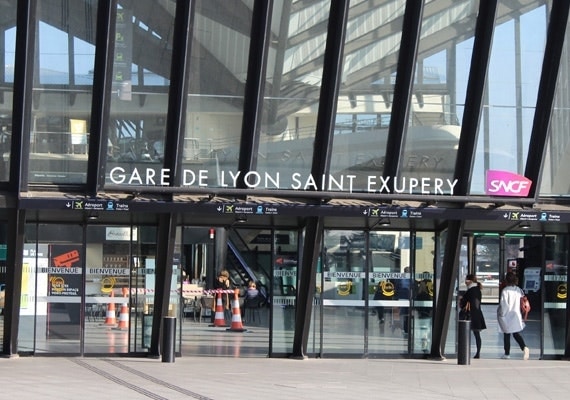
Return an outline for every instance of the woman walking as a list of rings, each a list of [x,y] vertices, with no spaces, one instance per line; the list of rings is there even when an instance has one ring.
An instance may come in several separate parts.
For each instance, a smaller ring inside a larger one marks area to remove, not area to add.
[[[501,291],[499,306],[497,311],[499,330],[503,333],[504,343],[504,354],[501,358],[506,359],[510,358],[510,339],[511,333],[523,353],[523,360],[529,360],[529,349],[526,345],[521,333],[525,326],[520,309],[520,299],[524,296],[524,292],[517,286],[519,280],[514,272],[508,272],[505,277],[505,282],[506,286]]]
[[[480,358],[480,354],[482,342],[481,337],[481,330],[486,329],[486,323],[481,308],[482,291],[481,293],[482,284],[477,281],[477,277],[473,274],[468,274],[465,279],[465,283],[468,289],[462,298],[459,306],[463,309],[469,304],[469,309],[471,325],[471,329],[475,338],[476,346],[476,353],[474,356],[475,360]]]

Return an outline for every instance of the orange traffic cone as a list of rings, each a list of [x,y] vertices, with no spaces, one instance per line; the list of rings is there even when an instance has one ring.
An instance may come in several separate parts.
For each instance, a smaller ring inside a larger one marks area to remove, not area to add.
[[[128,305],[127,303],[123,303],[120,310],[118,326],[116,327],[119,329],[128,329],[129,317],[129,312]]]
[[[229,331],[238,332],[243,332],[247,330],[243,328],[239,300],[239,289],[234,290],[234,299],[232,302],[232,319],[230,328],[226,329]]]
[[[222,302],[222,293],[218,291],[217,296],[215,311],[215,317],[213,326],[220,327],[225,327],[227,326],[225,322],[224,312],[224,308]]]
[[[103,324],[108,325],[115,325],[116,323],[116,317],[115,304],[113,301],[114,296],[114,292],[112,290],[111,292],[111,300],[107,307],[105,323]]]
[[[127,302],[123,303],[122,304],[120,309],[118,325],[117,328],[120,329],[128,329],[129,317],[128,297],[129,291],[127,287],[123,287],[122,292],[123,296]]]

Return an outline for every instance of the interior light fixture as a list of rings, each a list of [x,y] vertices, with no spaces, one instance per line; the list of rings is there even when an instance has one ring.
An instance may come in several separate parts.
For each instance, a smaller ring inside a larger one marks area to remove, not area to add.
[[[244,214],[237,214],[236,217],[236,222],[241,223],[247,222],[247,216]]]
[[[529,222],[525,221],[524,221],[520,223],[519,226],[522,229],[529,229],[531,226]]]
[[[378,224],[379,226],[383,227],[387,227],[391,225],[390,220],[388,219],[381,219]]]
[[[94,221],[98,219],[98,214],[95,212],[90,212],[87,216],[87,220],[92,221]]]

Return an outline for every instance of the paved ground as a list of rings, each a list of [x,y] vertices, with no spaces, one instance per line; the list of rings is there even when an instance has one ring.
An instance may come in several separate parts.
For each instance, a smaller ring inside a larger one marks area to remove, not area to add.
[[[143,358],[96,358],[24,357],[0,360],[0,397],[6,399],[111,399],[118,400],[141,399],[212,399],[219,400],[262,399],[266,400],[317,399],[517,399],[566,399],[570,390],[570,361],[522,360],[513,356],[511,360],[489,359],[471,359],[470,365],[458,365],[456,358],[443,361],[398,359],[311,359],[301,360],[254,358],[177,357],[173,362]]]

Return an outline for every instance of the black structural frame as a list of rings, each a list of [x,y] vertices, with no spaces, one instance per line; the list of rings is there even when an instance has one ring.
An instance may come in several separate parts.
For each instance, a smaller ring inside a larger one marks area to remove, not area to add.
[[[37,4],[36,0],[18,1],[17,8],[17,20],[15,64],[21,67],[14,70],[14,87],[22,88],[22,96],[13,96],[12,135],[9,190],[11,196],[17,196],[8,215],[8,224],[6,264],[7,264],[6,279],[3,348],[3,354],[10,356],[16,355],[18,346],[19,312],[20,306],[23,260],[22,260],[26,211],[19,208],[19,191],[27,191],[29,142],[27,133],[30,129],[30,120],[25,116],[30,115],[32,106],[33,66],[36,37],[36,16]]]
[[[266,77],[266,69],[269,45],[271,38],[271,17],[273,6],[273,0],[257,0],[254,2],[250,40],[247,75],[245,87],[244,101],[238,170],[242,172],[238,178],[237,188],[243,189],[247,187],[244,181],[245,173],[257,169],[257,156],[263,111],[263,99]]]
[[[312,176],[320,176],[330,171],[330,159],[332,150],[334,126],[343,60],[343,45],[345,40],[349,9],[349,0],[339,0],[331,2],[327,38],[324,56],[323,73],[319,107],[317,117],[316,132],[311,171]],[[310,217],[306,219],[303,246],[302,262],[299,271],[299,284],[296,309],[292,354],[292,358],[302,359],[306,357],[312,311],[312,299],[314,298],[317,262],[320,252],[323,236],[324,221],[322,217]]]
[[[195,0],[177,0],[174,24],[173,51],[171,70],[168,108],[166,126],[166,135],[164,167],[172,171],[176,171],[169,186],[177,185],[180,180],[180,169],[183,145],[183,137],[181,133],[185,132],[185,127],[189,80],[189,62],[191,51],[192,33],[195,5]],[[157,250],[155,280],[155,311],[153,315],[153,320],[149,356],[158,357],[163,351],[158,344],[163,343],[164,328],[162,322],[163,316],[168,315],[170,284],[173,268],[174,250],[176,238],[176,224],[178,217],[177,213],[161,213],[158,219]],[[172,195],[167,193],[168,197],[172,200]]]
[[[7,239],[6,304],[4,322],[3,353],[9,356],[17,354],[18,319],[26,211],[20,202],[20,193],[28,192],[29,137],[33,95],[33,75],[36,58],[37,0],[18,0],[17,7],[14,91],[20,94],[13,99],[11,155],[7,199],[8,212]],[[175,193],[188,193],[188,189],[178,187],[184,136],[195,0],[176,0],[176,8],[168,105],[164,166],[175,172],[169,186],[160,188],[106,185],[104,191],[130,193],[137,191],[158,194],[167,201],[172,201]],[[458,181],[456,195],[444,199],[460,210],[467,201],[492,202],[493,198],[468,195],[497,7],[497,0],[480,1],[462,125],[454,174]],[[85,187],[67,189],[78,191],[90,198],[97,196],[104,186],[105,156],[109,121],[117,0],[98,1],[95,65],[90,128],[87,180]],[[341,83],[342,66],[350,4],[349,0],[331,1],[311,173],[314,177],[329,172],[337,101]],[[247,171],[255,169],[263,111],[263,102],[273,1],[256,0],[254,4],[239,160],[239,168]],[[528,178],[538,183],[540,177],[539,171],[546,151],[547,137],[570,6],[570,2],[554,1],[552,6],[538,94],[525,173]],[[384,176],[397,176],[400,155],[404,143],[424,5],[423,1],[409,0],[406,4],[387,148]],[[305,221],[292,354],[292,358],[305,358],[312,312],[317,260],[322,248],[324,217],[307,217]],[[435,309],[430,354],[434,358],[443,358],[455,280],[457,276],[456,264],[463,235],[463,221],[452,220],[447,223],[447,234]],[[161,319],[168,311],[169,278],[171,274],[178,214],[174,212],[158,214],[156,294],[150,356],[160,355]],[[389,194],[328,193],[319,191],[296,192],[280,190],[248,190],[242,182],[234,189],[209,189],[207,193],[243,196],[250,194],[302,198],[309,204],[318,204],[327,197],[388,201],[396,199],[413,200],[418,197]],[[527,198],[509,199],[510,204],[531,205],[538,200],[537,183]],[[565,356],[570,356],[570,335],[566,333]],[[441,196],[421,196],[422,201],[441,200]],[[303,2],[297,2],[290,7],[302,7]],[[567,321],[570,321],[570,310],[567,302]],[[365,5],[354,7],[364,12]],[[272,90],[280,90],[276,83]]]
[[[470,181],[470,174],[474,158],[474,151],[476,144],[478,122],[482,107],[482,103],[489,60],[497,6],[497,0],[480,1],[475,31],[474,43],[470,71],[466,93],[465,108],[461,129],[454,175],[458,182],[456,190],[459,195],[466,195],[469,189]],[[453,298],[454,282],[457,277],[457,262],[459,258],[464,226],[464,220],[450,220],[448,224],[439,288],[436,293],[437,300],[434,315],[430,356],[439,359],[443,358],[447,333],[450,319],[451,303]]]

